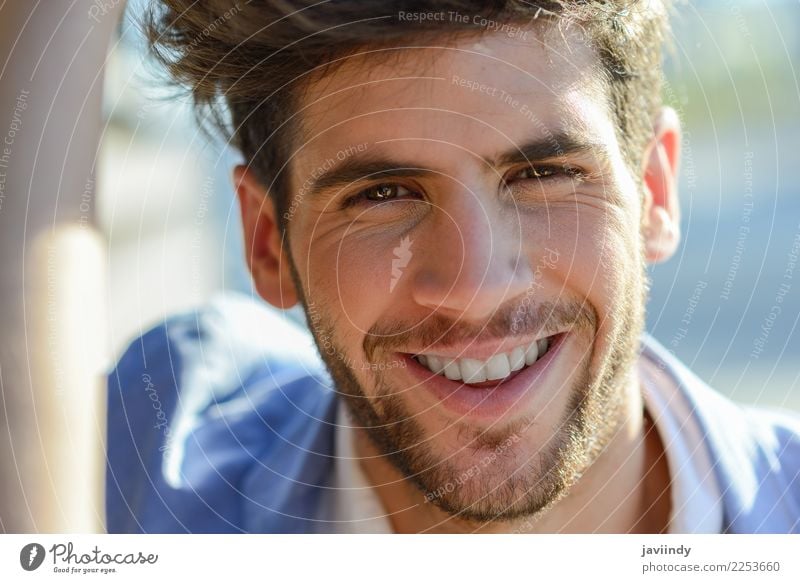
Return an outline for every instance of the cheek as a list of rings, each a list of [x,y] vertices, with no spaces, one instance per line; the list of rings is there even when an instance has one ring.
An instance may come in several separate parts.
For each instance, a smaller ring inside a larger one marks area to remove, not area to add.
[[[306,282],[310,299],[324,304],[330,320],[336,324],[338,338],[358,339],[360,351],[360,343],[369,330],[397,301],[390,292],[390,282],[392,266],[392,247],[389,242],[357,233],[342,234],[341,229],[316,238],[308,245],[306,253],[306,272],[300,276]],[[347,346],[349,352],[355,348]]]
[[[552,239],[548,243],[549,247],[557,246],[560,258],[556,270],[566,292],[587,300],[596,311],[601,329],[613,324],[618,312],[625,304],[621,299],[631,294],[640,283],[639,274],[641,270],[638,249],[638,232],[632,218],[620,208],[608,206],[603,208],[582,208],[560,209],[550,213]]]

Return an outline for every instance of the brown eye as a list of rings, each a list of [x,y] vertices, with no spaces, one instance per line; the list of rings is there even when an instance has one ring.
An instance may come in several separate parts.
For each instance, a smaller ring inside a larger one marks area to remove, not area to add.
[[[391,202],[397,201],[398,202],[416,200],[421,199],[420,195],[401,185],[389,183],[382,183],[367,188],[346,199],[343,204],[343,208],[348,208],[362,204],[371,205],[376,203]]]
[[[401,191],[409,192],[407,190],[400,186],[392,184],[380,184],[364,190],[362,193],[363,197],[367,200],[378,202],[390,200],[405,193]]]
[[[520,179],[537,179],[550,177],[558,173],[554,167],[540,167],[530,166],[525,168],[516,174],[513,178]]]

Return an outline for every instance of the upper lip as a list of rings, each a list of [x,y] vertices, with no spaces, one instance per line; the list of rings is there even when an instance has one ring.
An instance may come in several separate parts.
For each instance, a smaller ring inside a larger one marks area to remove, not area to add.
[[[421,354],[438,356],[453,359],[469,358],[479,360],[485,360],[495,355],[503,353],[509,353],[517,347],[529,347],[533,341],[554,336],[556,333],[526,336],[522,338],[518,337],[509,337],[500,341],[493,341],[481,342],[475,341],[449,345],[445,347],[431,346],[424,349],[404,351],[415,356]]]

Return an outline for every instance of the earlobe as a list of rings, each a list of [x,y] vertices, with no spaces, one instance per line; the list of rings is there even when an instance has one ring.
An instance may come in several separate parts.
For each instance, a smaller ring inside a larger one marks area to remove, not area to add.
[[[654,135],[648,147],[643,162],[644,166],[643,170],[645,193],[644,215],[642,219],[642,230],[645,248],[645,255],[648,262],[655,263],[667,260],[676,252],[680,239],[680,213],[678,201],[677,182],[680,152],[680,125],[676,112],[670,108],[663,108],[654,124]]]
[[[265,189],[249,168],[240,165],[235,168],[233,174],[234,186],[239,200],[242,222],[246,263],[251,273],[256,290],[263,299],[279,309],[288,309],[297,303],[297,295],[290,270],[288,255],[279,225],[275,205]]]
[[[676,252],[680,237],[679,233],[673,220],[663,207],[655,206],[650,210],[648,224],[645,230],[644,238],[645,246],[645,257],[648,262],[655,263],[666,261]]]

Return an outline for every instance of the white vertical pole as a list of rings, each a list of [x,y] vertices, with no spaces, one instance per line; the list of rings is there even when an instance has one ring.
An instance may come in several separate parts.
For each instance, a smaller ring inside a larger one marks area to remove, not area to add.
[[[102,491],[105,388],[100,370],[105,342],[105,245],[94,226],[94,166],[101,127],[102,72],[112,34],[125,4],[116,0],[64,2],[12,1],[0,4],[0,295],[0,530],[6,532],[89,532],[103,529],[103,500]]]

